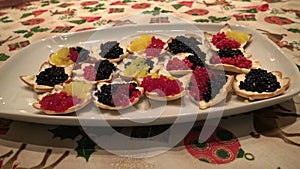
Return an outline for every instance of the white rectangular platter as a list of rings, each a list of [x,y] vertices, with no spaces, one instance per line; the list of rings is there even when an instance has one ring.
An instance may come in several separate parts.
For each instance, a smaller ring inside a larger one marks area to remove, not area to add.
[[[220,30],[223,25],[211,24],[196,25],[184,24],[177,24],[175,25],[145,25],[117,27],[87,31],[86,32],[74,33],[51,37],[32,44],[21,50],[14,56],[7,61],[0,69],[0,81],[1,85],[0,96],[0,117],[5,118],[22,121],[46,124],[63,125],[77,125],[104,126],[108,124],[112,126],[136,126],[166,124],[170,124],[176,122],[188,122],[243,113],[251,111],[276,104],[292,98],[300,92],[300,75],[296,66],[292,61],[283,54],[277,46],[256,31],[240,25],[231,25],[231,29],[239,31],[246,32],[253,35],[252,43],[246,49],[247,53],[252,53],[254,58],[258,59],[264,68],[270,71],[276,70],[281,71],[283,75],[291,78],[291,84],[287,91],[282,95],[272,98],[244,103],[242,99],[236,96],[234,93],[230,94],[230,99],[226,102],[225,106],[220,105],[204,110],[200,110],[197,105],[191,102],[187,96],[180,100],[168,102],[167,105],[153,101],[149,101],[149,107],[140,109],[138,105],[131,109],[125,110],[120,112],[116,111],[108,111],[100,110],[91,104],[85,108],[75,113],[67,115],[47,115],[40,111],[34,109],[31,105],[36,99],[35,93],[24,84],[19,78],[20,75],[35,75],[42,63],[49,59],[49,55],[64,46],[89,45],[96,43],[110,41],[114,40],[118,41],[122,39],[133,35],[145,33],[150,34],[160,34],[172,37],[189,33],[201,35],[204,31],[215,33]]]

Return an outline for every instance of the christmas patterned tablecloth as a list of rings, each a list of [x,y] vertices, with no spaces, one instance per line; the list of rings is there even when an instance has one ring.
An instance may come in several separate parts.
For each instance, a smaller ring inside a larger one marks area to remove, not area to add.
[[[172,168],[176,169],[189,168],[254,168],[277,169],[296,169],[300,167],[299,153],[300,147],[300,138],[299,105],[300,101],[297,95],[295,98],[267,108],[247,113],[222,118],[218,126],[211,136],[205,141],[199,143],[198,138],[204,122],[199,120],[186,136],[175,146],[166,152],[149,157],[140,156],[140,158],[118,156],[107,151],[93,141],[81,126],[48,125],[9,120],[4,117],[0,118],[0,169],[25,168],[85,169],[90,168],[118,168],[161,169]],[[77,32],[100,28],[114,27],[128,25],[151,24],[171,24],[183,21],[192,24],[223,24],[228,23],[232,25],[238,24],[257,31],[277,45],[283,53],[293,61],[296,66],[300,65],[300,0],[210,0],[192,1],[170,0],[145,0],[137,1],[133,0],[113,1],[101,0],[97,1],[91,0],[35,0],[25,2],[18,5],[0,9],[0,66],[4,64],[19,51],[29,45],[42,39],[71,32]],[[116,130],[133,138],[146,138],[162,132],[168,129],[168,125],[160,126],[136,127],[117,127]],[[133,17],[138,15],[143,17]]]

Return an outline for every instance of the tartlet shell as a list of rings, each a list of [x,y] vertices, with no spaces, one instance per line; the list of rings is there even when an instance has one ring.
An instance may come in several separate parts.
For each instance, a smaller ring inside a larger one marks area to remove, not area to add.
[[[279,71],[272,71],[272,75],[273,73],[275,75],[277,80],[280,84],[281,88],[278,89],[273,92],[261,92],[263,93],[254,92],[243,90],[242,91],[239,87],[240,82],[245,80],[245,78],[246,74],[239,74],[235,76],[235,79],[233,84],[233,88],[235,92],[237,95],[250,100],[266,99],[269,98],[274,97],[281,94],[285,92],[285,90],[289,87],[291,79],[288,77],[282,77],[282,73]]]
[[[40,100],[42,100],[42,98],[50,94],[57,93],[59,93],[63,88],[63,86],[59,85],[55,85],[55,86],[51,92],[47,92],[42,94],[37,94],[37,102],[35,102],[31,105],[35,108],[42,111],[46,114],[54,115],[58,115],[69,114],[79,110],[83,108],[88,105],[91,101],[91,97],[88,99],[84,99],[78,104],[70,108],[63,112],[57,112],[49,110],[42,109],[40,104],[39,103]],[[86,93],[89,94],[90,96],[90,93]]]
[[[92,92],[92,98],[94,105],[100,108],[110,110],[120,110],[125,109],[131,106],[132,106],[137,103],[140,99],[144,92],[144,88],[138,86],[136,87],[141,93],[141,95],[139,97],[135,98],[135,100],[128,105],[126,106],[112,106],[106,105],[97,101],[98,99],[95,95],[96,91],[100,89],[102,85],[107,84],[113,84],[115,83],[110,83],[102,82],[98,84],[97,83],[96,90]],[[131,82],[127,82],[129,83],[133,82],[137,84],[135,81],[129,81]],[[117,83],[121,83],[123,82],[119,82]]]
[[[228,94],[232,89],[232,85],[234,80],[234,76],[232,75],[225,75],[228,77],[226,82],[217,95],[213,99],[208,102],[203,101],[205,100],[199,101],[195,100],[194,98],[189,95],[190,99],[197,104],[198,104],[199,108],[203,110],[213,106],[219,103],[223,100],[227,98],[226,97]]]
[[[36,75],[22,75],[18,77],[26,84],[34,90],[35,92],[39,93],[44,92],[48,92],[50,91],[55,87],[43,85],[39,85],[35,82],[36,80]],[[64,82],[68,82],[72,80],[71,75],[72,77],[72,73],[74,66],[75,65],[69,65],[68,67],[64,67],[65,71],[65,73],[68,75],[68,79]],[[47,68],[51,68],[49,67],[54,66],[48,62],[44,62],[41,66],[39,70],[39,72],[41,72],[45,70]]]

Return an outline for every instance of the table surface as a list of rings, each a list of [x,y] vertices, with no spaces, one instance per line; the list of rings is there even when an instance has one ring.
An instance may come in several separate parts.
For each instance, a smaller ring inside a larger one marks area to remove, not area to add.
[[[213,134],[205,142],[199,143],[197,139],[205,121],[196,122],[194,126],[178,144],[168,150],[153,156],[144,155],[160,151],[147,149],[136,156],[126,154],[126,150],[122,150],[123,156],[112,153],[95,143],[82,127],[78,126],[48,125],[9,120],[4,117],[0,119],[0,169],[23,168],[53,168],[57,169],[76,168],[144,168],[148,169],[157,168],[252,168],[291,169],[300,167],[299,155],[300,137],[299,105],[300,100],[297,95],[295,98],[267,108],[247,113],[222,118]],[[144,24],[171,24],[176,22],[170,18],[176,16],[189,23],[239,24],[258,31],[274,43],[298,66],[300,62],[300,0],[236,0],[228,1],[224,0],[190,1],[163,0],[157,1],[144,0],[140,1],[131,0],[117,1],[99,1],[44,0],[27,2],[12,7],[0,9],[0,65],[2,65],[21,49],[41,39],[65,33],[83,31],[97,28]],[[131,136],[132,139],[147,138],[166,130],[170,126],[165,125],[161,126],[137,127],[119,127],[115,129],[121,133]],[[123,18],[125,17],[139,14],[147,17],[141,21],[138,17]],[[159,139],[162,144],[171,141],[164,137]]]

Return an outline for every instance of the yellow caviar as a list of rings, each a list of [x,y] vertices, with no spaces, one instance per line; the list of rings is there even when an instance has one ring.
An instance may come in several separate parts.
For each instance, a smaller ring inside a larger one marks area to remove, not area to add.
[[[150,68],[151,67],[143,62],[146,61],[142,58],[138,58],[134,60],[133,60],[130,65],[128,65],[124,71],[123,70],[123,74],[126,76],[133,77],[144,77],[148,75],[148,71]]]
[[[143,34],[138,38],[136,38],[130,43],[129,48],[131,51],[136,52],[140,54],[142,54],[149,44],[151,44],[151,41],[153,36],[145,34]]]
[[[59,50],[52,54],[51,53],[50,59],[51,63],[57,66],[68,66],[74,63],[73,62],[68,56],[69,54],[69,49],[65,47],[64,47]]]
[[[151,76],[151,78],[154,78],[152,79],[156,78],[160,78],[161,74],[157,73],[153,73]],[[171,80],[174,80],[174,77],[166,75],[162,75],[164,76]]]
[[[136,77],[137,78],[142,78],[147,76],[148,74],[148,68],[146,68],[144,69],[137,74]]]
[[[247,33],[239,32],[232,30],[230,31],[228,31],[225,33],[227,38],[238,41],[241,45],[242,44],[246,43],[249,39],[249,35]]]
[[[157,73],[153,73],[151,76],[151,78],[159,78],[161,76]]]
[[[70,83],[65,85],[63,89],[63,91],[67,92],[67,94],[71,96],[75,96],[82,99],[90,99],[91,97],[92,96],[88,93],[90,93],[90,89],[92,88],[92,84],[81,82],[74,81]]]

